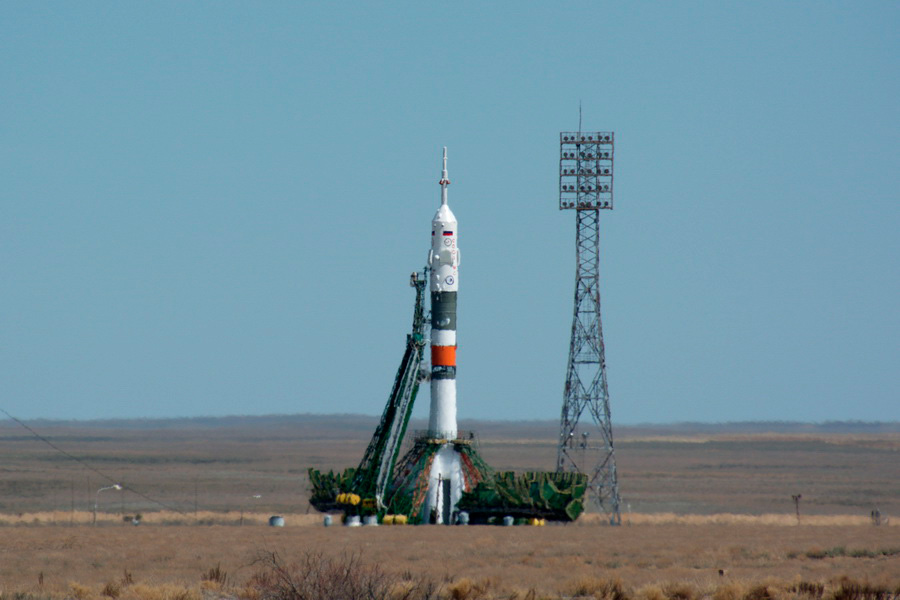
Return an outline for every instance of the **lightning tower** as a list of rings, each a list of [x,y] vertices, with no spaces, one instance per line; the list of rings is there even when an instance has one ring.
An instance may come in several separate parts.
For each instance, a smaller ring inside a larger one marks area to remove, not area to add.
[[[581,132],[579,123],[579,132],[561,132],[560,139],[559,210],[574,210],[576,215],[576,278],[573,319],[558,448],[557,472],[576,471],[588,475],[590,493],[615,526],[621,523],[620,506],[613,441],[601,319],[599,281],[599,211],[613,208],[613,170],[614,132]]]

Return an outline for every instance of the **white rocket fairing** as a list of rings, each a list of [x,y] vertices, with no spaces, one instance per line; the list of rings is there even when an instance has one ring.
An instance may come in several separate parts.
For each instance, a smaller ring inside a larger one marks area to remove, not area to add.
[[[458,223],[448,205],[448,193],[447,150],[445,146],[441,181],[441,204],[432,221],[432,242],[429,254],[431,305],[431,400],[429,426],[429,436],[435,439],[452,440],[457,437],[456,376],[456,357],[457,341],[456,332],[460,255],[458,244]],[[465,486],[460,455],[451,443],[447,443],[436,453],[429,476],[429,487],[426,499],[426,514],[433,514],[437,523],[449,523],[455,506]]]

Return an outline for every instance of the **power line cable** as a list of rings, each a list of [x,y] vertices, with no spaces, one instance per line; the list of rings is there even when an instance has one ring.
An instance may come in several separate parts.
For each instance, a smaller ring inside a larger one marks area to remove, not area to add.
[[[82,459],[61,448],[19,419],[9,413],[0,407],[0,411],[10,419],[17,423],[27,430],[38,439],[57,451],[105,479],[112,484],[121,486],[123,490],[129,491],[140,497],[164,508],[182,515],[188,514],[163,502],[151,497],[144,493],[120,482],[120,481],[99,470]]]

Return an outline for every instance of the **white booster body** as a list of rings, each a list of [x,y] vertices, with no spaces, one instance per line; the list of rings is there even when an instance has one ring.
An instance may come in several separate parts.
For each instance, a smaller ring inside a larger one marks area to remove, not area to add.
[[[431,244],[428,259],[430,269],[431,315],[431,399],[429,425],[429,437],[436,439],[448,440],[435,455],[429,475],[429,485],[425,503],[426,514],[434,517],[436,523],[450,524],[455,507],[465,488],[461,457],[450,440],[457,438],[456,361],[457,337],[456,327],[457,297],[459,278],[460,253],[458,243],[458,223],[448,205],[447,189],[450,183],[447,171],[447,153],[444,147],[441,187],[441,204],[432,221]]]

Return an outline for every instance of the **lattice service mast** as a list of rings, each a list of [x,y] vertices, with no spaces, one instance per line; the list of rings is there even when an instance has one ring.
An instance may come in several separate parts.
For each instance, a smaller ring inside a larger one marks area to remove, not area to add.
[[[613,208],[613,174],[614,132],[582,132],[560,133],[559,210],[574,210],[576,215],[576,249],[577,261],[573,321],[562,412],[557,464],[557,472],[576,471],[589,475],[591,496],[609,516],[611,525],[621,524],[620,505],[613,441],[600,309],[599,270],[599,210]]]

